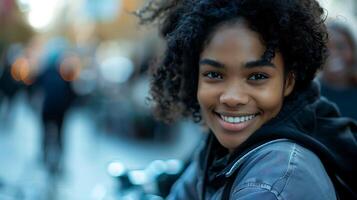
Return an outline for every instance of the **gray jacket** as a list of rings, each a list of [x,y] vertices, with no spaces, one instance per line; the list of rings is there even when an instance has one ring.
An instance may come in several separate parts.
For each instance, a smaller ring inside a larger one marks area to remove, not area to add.
[[[337,199],[333,185],[320,160],[314,153],[290,140],[284,139],[278,139],[263,144],[251,150],[233,164],[229,171],[224,175],[230,176],[239,168],[239,172],[234,181],[230,195],[230,199],[249,200],[263,199],[266,200],[272,199],[287,200],[332,200]],[[170,200],[200,200],[201,198],[204,173],[198,164],[198,160],[194,160],[174,186],[168,198]],[[223,186],[218,189],[206,188],[205,199],[214,200],[222,200]]]

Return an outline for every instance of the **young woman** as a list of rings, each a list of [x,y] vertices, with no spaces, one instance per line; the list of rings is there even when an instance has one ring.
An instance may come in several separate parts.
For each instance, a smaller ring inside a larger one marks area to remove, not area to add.
[[[144,23],[158,19],[161,24],[161,34],[167,46],[162,62],[154,71],[151,91],[152,97],[156,105],[156,112],[161,119],[171,121],[181,116],[191,116],[197,122],[201,121],[211,130],[201,151],[174,186],[168,199],[290,199],[340,199],[354,198],[355,185],[352,177],[356,177],[356,134],[352,132],[357,130],[355,125],[348,119],[339,117],[337,110],[330,102],[319,96],[319,87],[313,80],[316,71],[325,63],[327,49],[326,45],[327,35],[324,23],[323,10],[315,0],[168,0],[164,1],[151,1],[146,8],[138,12]]]

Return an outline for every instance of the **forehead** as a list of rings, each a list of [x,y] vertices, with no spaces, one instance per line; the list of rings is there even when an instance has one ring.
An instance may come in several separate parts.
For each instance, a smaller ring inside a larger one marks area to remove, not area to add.
[[[203,50],[200,56],[200,60],[203,61],[212,60],[229,69],[246,69],[256,67],[271,66],[275,67],[279,71],[284,71],[284,61],[281,53],[276,50],[275,55],[271,60],[264,60],[263,56],[266,50],[266,47],[260,35],[256,32],[250,29],[248,25],[243,21],[239,21],[236,23],[222,26],[217,28]],[[202,61],[199,66],[202,66]]]
[[[243,57],[249,60],[256,60],[260,58],[263,54],[266,48],[261,39],[260,35],[250,29],[245,21],[241,20],[233,24],[226,24],[219,27],[213,32],[211,37],[207,42],[200,56],[218,56],[222,58],[236,58]]]

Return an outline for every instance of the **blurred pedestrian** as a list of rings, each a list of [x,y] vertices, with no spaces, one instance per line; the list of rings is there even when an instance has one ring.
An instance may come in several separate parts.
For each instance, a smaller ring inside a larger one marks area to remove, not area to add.
[[[351,30],[347,25],[340,22],[332,22],[328,24],[329,42],[328,40],[329,57],[319,78],[321,83],[321,94],[337,104],[342,116],[350,117],[357,120],[357,108],[354,103],[357,102],[357,55],[356,46],[357,44]]]
[[[52,173],[56,173],[61,169],[64,146],[64,132],[63,127],[66,114],[75,98],[75,94],[71,86],[71,82],[65,78],[68,76],[72,76],[73,70],[63,65],[65,52],[64,50],[60,50],[52,49],[52,53],[47,56],[44,60],[43,68],[45,68],[38,78],[35,83],[36,87],[40,88],[43,94],[43,100],[41,116],[44,128],[42,145],[43,161]]]
[[[13,44],[7,49],[6,49],[0,61],[0,118],[0,122],[3,129],[11,128],[11,124],[13,120],[13,104],[17,93],[21,90],[25,88],[25,85],[19,80],[15,80],[16,77],[14,77],[16,71],[14,64],[17,58],[19,58],[22,54],[23,47],[19,44]]]

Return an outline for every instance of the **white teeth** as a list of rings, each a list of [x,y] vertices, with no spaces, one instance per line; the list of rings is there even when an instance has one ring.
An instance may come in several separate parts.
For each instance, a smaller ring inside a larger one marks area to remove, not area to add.
[[[247,121],[252,119],[256,116],[254,115],[250,115],[238,117],[230,117],[222,115],[220,115],[223,120],[229,123],[239,123]]]
[[[227,117],[228,120],[227,121],[231,123],[234,123],[235,121],[235,117]]]
[[[233,120],[233,123],[238,123],[239,121],[239,119],[235,117],[231,117],[233,118],[232,122]]]

